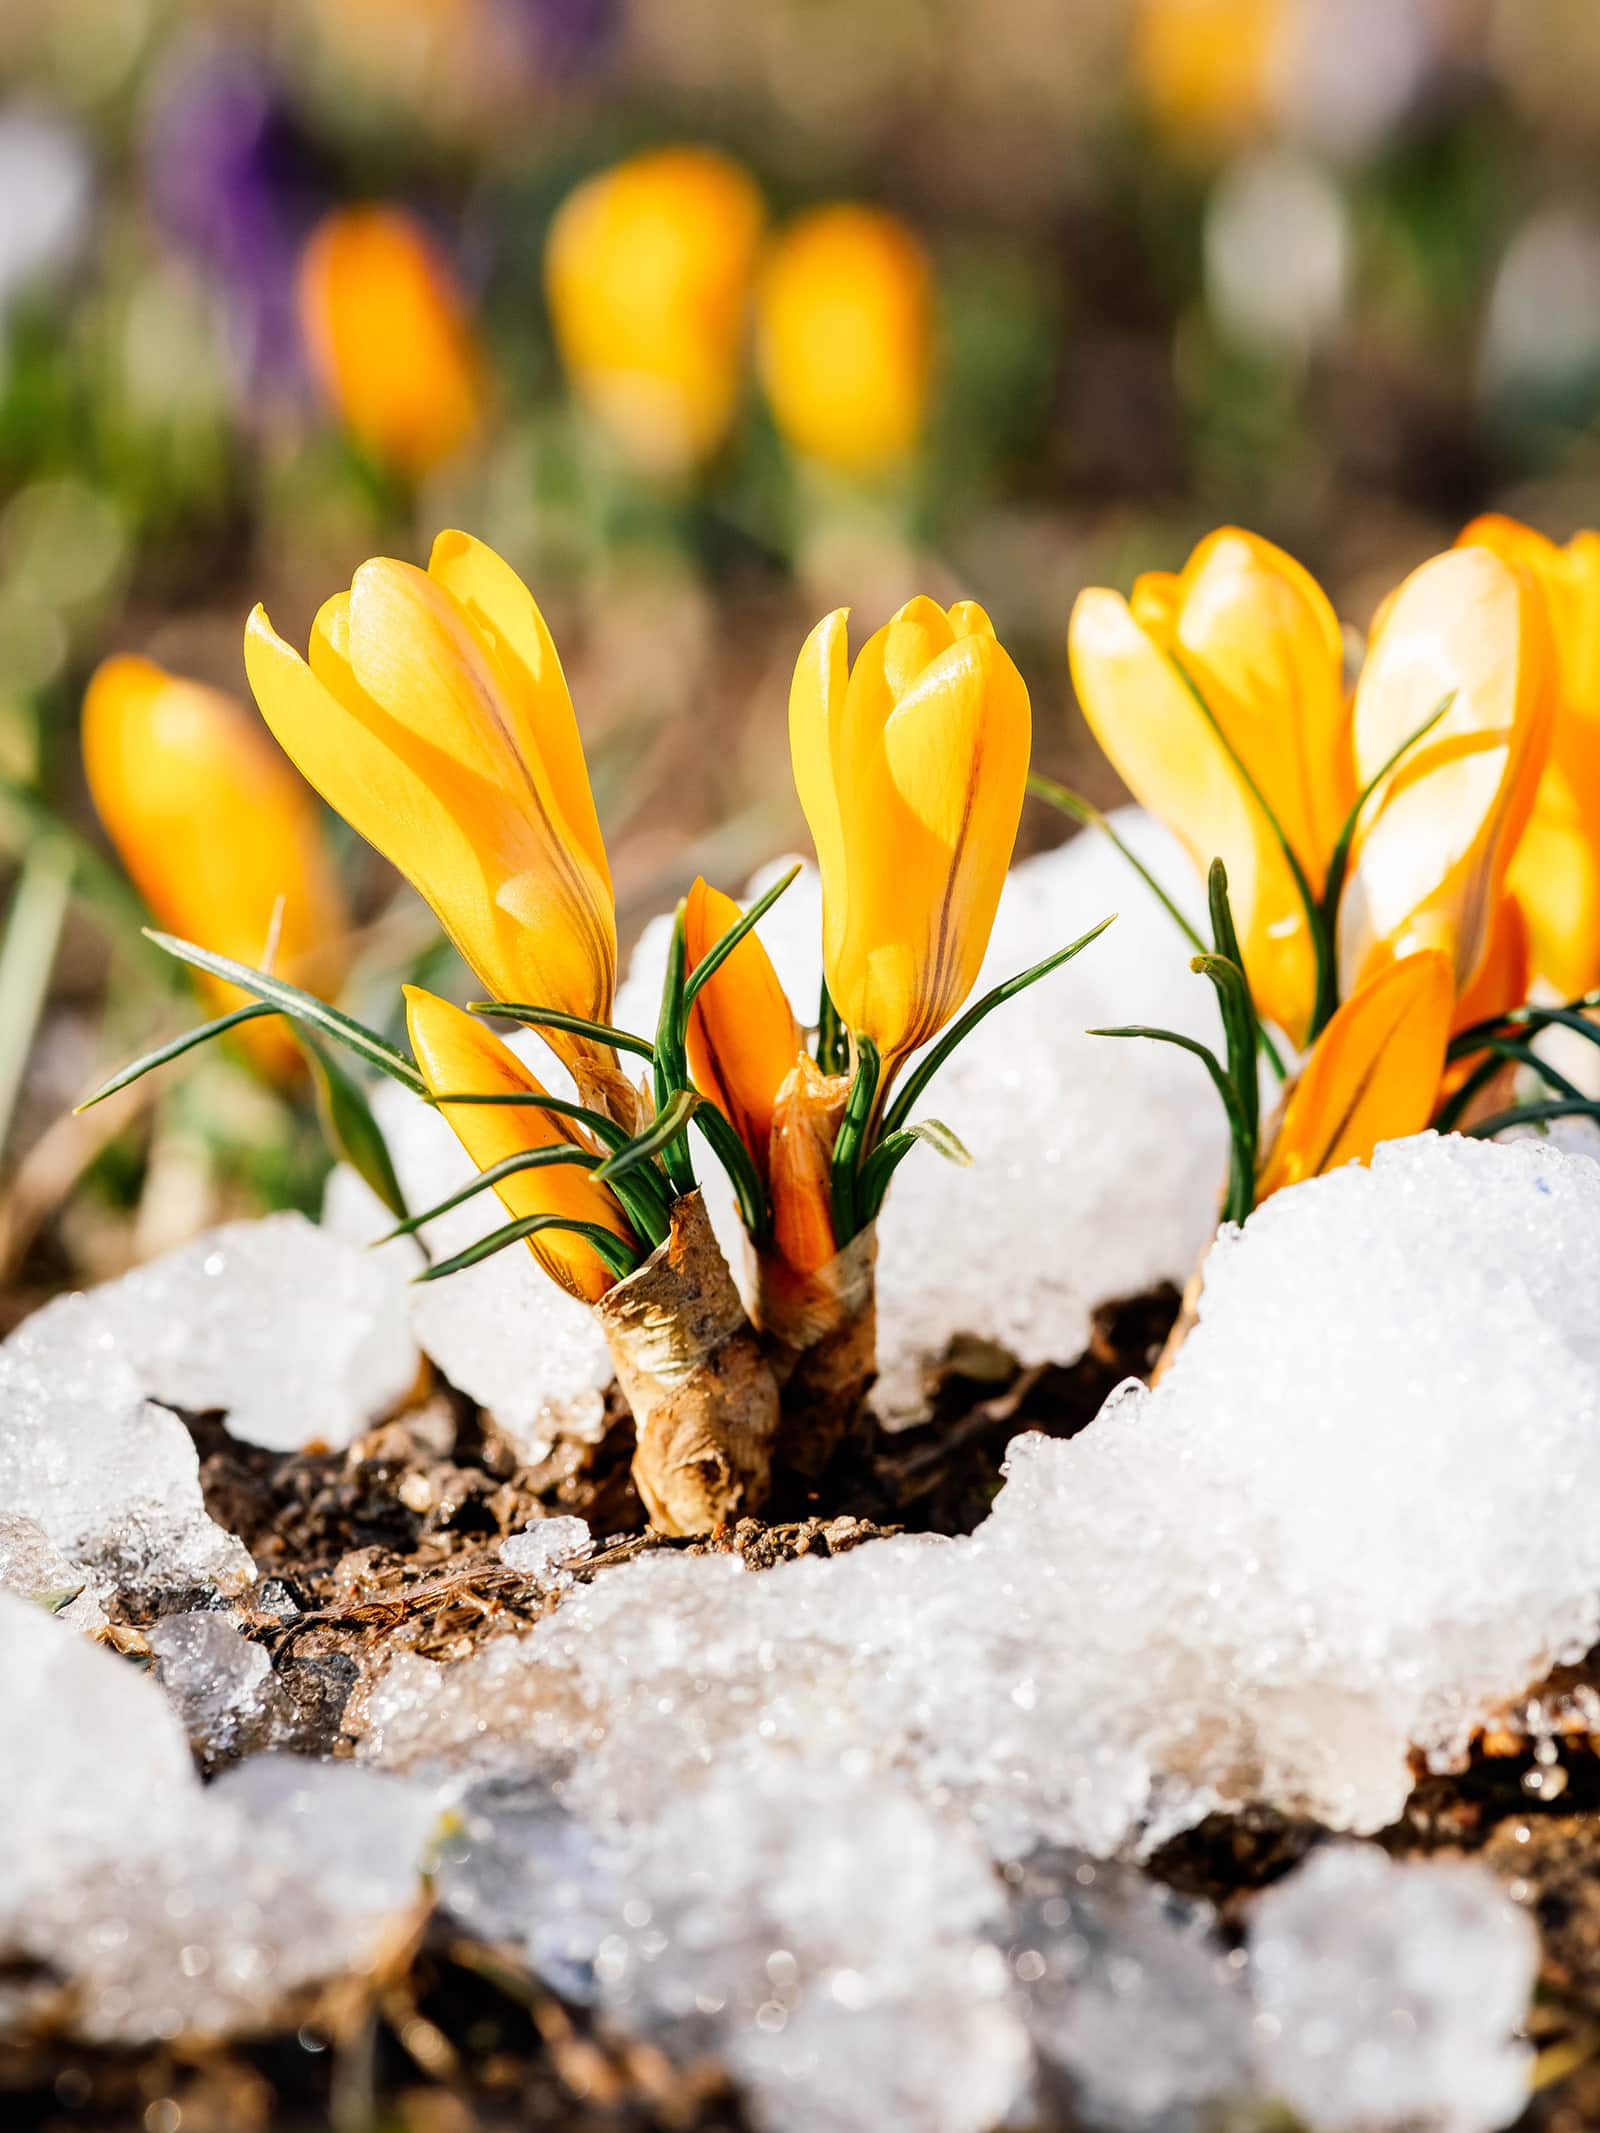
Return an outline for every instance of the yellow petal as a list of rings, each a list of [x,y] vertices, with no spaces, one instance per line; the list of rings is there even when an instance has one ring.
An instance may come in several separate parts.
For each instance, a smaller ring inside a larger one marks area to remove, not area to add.
[[[1275,1191],[1353,1161],[1367,1162],[1378,1143],[1424,1130],[1438,1101],[1454,998],[1450,959],[1438,950],[1422,950],[1389,965],[1350,996],[1327,1023],[1287,1099],[1282,1120],[1257,1187],[1258,1202]]]
[[[144,658],[121,656],[104,661],[91,680],[84,702],[82,736],[86,776],[98,813],[132,880],[161,927],[238,960],[260,965],[276,925],[275,969],[294,982],[328,990],[338,982],[349,918],[313,796],[242,703],[220,692],[174,676]],[[291,1036],[277,1021],[261,1021],[239,1032],[259,1064],[276,1075],[294,1072],[301,1056]],[[202,986],[221,1012],[244,1003],[236,989],[207,979]]]
[[[409,1035],[417,1064],[431,1093],[546,1093],[535,1076],[481,1021],[419,987],[404,987]],[[515,1173],[492,1188],[514,1220],[543,1213],[598,1225],[637,1249],[637,1243],[614,1196],[578,1164],[561,1164]],[[480,1172],[513,1154],[550,1147],[593,1148],[572,1123],[532,1106],[443,1105],[439,1108]],[[591,1244],[573,1233],[551,1230],[527,1239],[536,1260],[561,1286],[588,1303],[599,1300],[617,1278]]]
[[[1172,664],[1120,595],[1092,588],[1077,599],[1069,632],[1069,658],[1078,700],[1095,737],[1136,798],[1177,833],[1202,875],[1215,857],[1223,860],[1251,990],[1262,1013],[1300,1042],[1315,1004],[1315,956],[1304,911],[1286,859],[1268,823]]]
[[[350,593],[326,602],[312,631],[309,666],[280,641],[258,607],[246,630],[246,666],[261,710],[285,749],[334,807],[409,878],[493,997],[558,1008],[601,1022],[610,1019],[616,952],[610,885],[564,682],[544,656],[545,637],[530,599],[520,608],[486,550],[447,553],[441,578],[384,559],[362,566]],[[580,1075],[593,1046],[552,1033],[552,1044]],[[441,579],[455,574],[468,587],[465,606]]]
[[[1534,968],[1565,997],[1576,997],[1600,985],[1600,535],[1585,531],[1564,549],[1510,518],[1490,517],[1475,521],[1461,533],[1459,545],[1482,545],[1529,573],[1542,591],[1551,628],[1558,681],[1558,699],[1548,758],[1508,879],[1525,907],[1531,931]]]
[[[1469,985],[1483,959],[1513,851],[1527,819],[1546,751],[1553,708],[1547,621],[1532,582],[1484,548],[1457,549],[1422,566],[1395,593],[1370,646],[1357,693],[1353,726],[1357,780],[1361,784],[1451,696],[1451,708],[1369,801],[1356,839],[1341,911],[1339,955],[1346,992],[1383,964],[1419,946],[1440,946],[1452,957],[1458,990]]]
[[[847,856],[841,798],[846,758],[842,743],[842,722],[849,681],[848,610],[840,608],[822,619],[808,635],[797,660],[789,697],[789,733],[792,774],[816,851],[823,885],[825,966],[834,962],[842,936]]]
[[[314,232],[301,264],[301,310],[311,361],[322,387],[355,438],[377,457],[410,475],[419,475],[457,451],[480,425],[484,397],[481,365],[461,298],[448,268],[420,223],[405,211],[390,207],[360,207],[332,213]]]
[[[933,276],[926,250],[912,230],[887,212],[856,204],[835,204],[801,215],[779,238],[768,256],[760,293],[760,358],[763,381],[779,431],[795,452],[855,474],[876,472],[908,456],[920,438],[926,414],[933,343]]]
[[[1317,892],[1323,887],[1328,860],[1356,796],[1343,677],[1343,639],[1335,612],[1316,581],[1287,553],[1240,529],[1223,528],[1197,546],[1177,583],[1172,624],[1175,648],[1241,760],[1246,764]]]
[[[767,952],[753,932],[749,933],[702,988],[691,1011],[687,1035],[689,1063],[695,1085],[726,1113],[762,1173],[766,1173],[777,1092],[801,1047],[801,1032]],[[687,964],[690,974],[741,915],[740,907],[725,894],[697,878],[684,906]]]

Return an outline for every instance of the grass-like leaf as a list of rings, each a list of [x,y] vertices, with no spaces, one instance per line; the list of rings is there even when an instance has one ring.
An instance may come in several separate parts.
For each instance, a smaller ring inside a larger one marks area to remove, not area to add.
[[[652,1062],[655,1057],[655,1047],[650,1041],[609,1025],[591,1021],[564,1011],[511,1002],[479,1001],[468,1003],[468,1012],[478,1015],[502,1018],[540,1029],[550,1028],[584,1036],[618,1050],[629,1052]]]
[[[920,1140],[945,1159],[961,1167],[970,1167],[973,1157],[950,1127],[939,1120],[925,1120],[883,1136],[862,1167],[857,1190],[864,1223],[874,1220],[880,1212],[895,1170]]]
[[[317,1092],[319,1112],[327,1139],[336,1153],[354,1168],[391,1213],[404,1219],[408,1210],[386,1140],[364,1092],[329,1046],[309,1029],[302,1026],[296,1033],[312,1069]]]
[[[1220,857],[1213,859],[1207,876],[1208,907],[1216,949],[1216,958],[1198,957],[1194,966],[1217,987],[1229,1054],[1228,1066],[1244,1109],[1253,1143],[1259,1136],[1259,1090],[1256,1063],[1261,1033],[1231,906],[1225,866]],[[1225,969],[1212,969],[1212,962],[1219,961]]]
[[[436,1108],[455,1105],[538,1109],[582,1123],[609,1149],[618,1149],[626,1145],[628,1137],[625,1130],[603,1114],[573,1100],[530,1091],[487,1092],[464,1091],[431,1093],[426,1100]]]
[[[1114,912],[1067,946],[1023,972],[993,988],[954,1022],[908,1077],[894,1101],[887,1107],[882,1124],[884,1135],[900,1129],[942,1065],[989,1013],[1079,954],[1115,920]]]
[[[1491,1037],[1511,1034],[1519,1029],[1534,1037],[1548,1027],[1567,1028],[1593,1044],[1600,1045],[1600,1025],[1585,1010],[1600,1007],[1600,999],[1586,998],[1560,1006],[1524,1006],[1484,1020],[1457,1033],[1448,1046],[1447,1057],[1453,1061],[1476,1053]]]
[[[381,1244],[409,1235],[497,1185],[506,1178],[532,1169],[568,1165],[596,1169],[602,1159],[597,1154],[572,1146],[550,1146],[537,1149],[518,1151],[481,1171],[466,1185],[426,1210],[408,1216],[377,1242]]]
[[[858,1176],[881,1077],[881,1056],[874,1040],[858,1032],[856,1039],[856,1069],[835,1143],[830,1169],[831,1214],[836,1245],[841,1248],[859,1232],[867,1218],[860,1201]]]
[[[738,945],[749,934],[803,870],[799,862],[765,892],[713,945],[688,977],[685,989],[685,1005],[691,1007],[699,992]]]
[[[820,988],[815,1059],[822,1072],[832,1078],[847,1073],[849,1064],[849,1039],[824,977]]]
[[[1562,1117],[1583,1115],[1600,1123],[1600,1101],[1580,1096],[1573,1099],[1558,1098],[1514,1106],[1475,1123],[1465,1130],[1469,1137],[1488,1138],[1515,1125],[1544,1123]]]
[[[1194,949],[1206,953],[1207,943],[1160,882],[1117,831],[1104,811],[1068,787],[1039,773],[1030,773],[1027,783],[1029,793],[1055,808],[1080,826],[1093,828],[1108,840],[1149,889]]]
[[[415,1283],[427,1283],[463,1271],[512,1245],[545,1231],[561,1231],[585,1237],[620,1281],[638,1269],[639,1257],[619,1238],[598,1224],[547,1214],[524,1217],[507,1224],[447,1260],[439,1262],[413,1277]]]
[[[676,1095],[690,1085],[686,1040],[689,1004],[686,976],[686,905],[680,900],[675,916],[664,976],[656,1039],[653,1077],[656,1114],[665,1113]],[[662,1162],[676,1197],[694,1190],[696,1180],[686,1135],[680,1134],[665,1145]]]
[[[1144,1038],[1182,1048],[1203,1062],[1224,1105],[1230,1131],[1231,1153],[1229,1189],[1224,1207],[1224,1218],[1243,1223],[1254,1205],[1256,1146],[1231,1076],[1209,1046],[1178,1032],[1154,1026],[1137,1025],[1089,1030],[1090,1035],[1120,1038]]]
[[[145,928],[147,938],[175,959],[230,983],[341,1044],[418,1095],[427,1095],[424,1079],[413,1063],[371,1029],[307,992],[279,978],[165,933]]]
[[[231,1011],[207,1023],[194,1027],[167,1041],[120,1070],[75,1107],[75,1113],[81,1113],[129,1086],[151,1071],[250,1021],[282,1012],[275,1005],[262,1001],[256,1001]]]
[[[762,1180],[748,1149],[728,1118],[715,1103],[706,1098],[695,1113],[695,1125],[729,1177],[735,1192],[744,1226],[754,1244],[763,1245],[771,1235],[771,1211]]]
[[[1322,902],[1324,923],[1331,938],[1336,936],[1338,914],[1354,838],[1361,815],[1373,794],[1400,762],[1446,715],[1456,699],[1456,690],[1448,691],[1425,721],[1400,743],[1362,788],[1346,818],[1332,852],[1326,876]],[[1319,1030],[1338,1003],[1334,1000],[1323,1014],[1320,1007],[1312,1034]]]
[[[685,1088],[677,1090],[649,1126],[607,1157],[596,1174],[596,1183],[611,1184],[651,1161],[682,1135],[690,1119],[696,1114],[703,1100],[695,1090]]]

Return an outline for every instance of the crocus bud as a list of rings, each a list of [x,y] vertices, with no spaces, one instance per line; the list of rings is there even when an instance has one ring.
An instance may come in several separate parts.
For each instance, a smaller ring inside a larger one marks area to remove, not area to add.
[[[1080,595],[1069,630],[1069,656],[1078,700],[1099,743],[1137,798],[1176,832],[1202,875],[1215,857],[1223,859],[1247,973],[1258,1008],[1298,1042],[1308,1030],[1315,1002],[1315,951],[1302,900],[1267,812],[1249,789],[1252,779],[1317,893],[1354,794],[1344,690],[1342,635],[1332,606],[1310,575],[1286,553],[1250,534],[1226,527],[1199,544],[1181,573],[1141,576],[1130,603],[1101,588]]]
[[[828,1077],[805,1053],[799,1053],[777,1092],[773,1109],[770,1165],[775,1253],[784,1264],[802,1275],[816,1272],[837,1254],[830,1204],[830,1166],[849,1090],[848,1077]]]
[[[966,1001],[982,964],[1018,826],[1028,770],[1032,718],[1026,686],[981,607],[962,601],[947,610],[917,597],[870,639],[850,667],[845,610],[834,611],[813,630],[799,656],[790,696],[790,742],[796,786],[817,848],[823,891],[824,968],[832,999],[845,1026],[876,1041],[888,1076],[899,1059],[934,1036]]]
[[[740,398],[747,315],[764,214],[759,192],[739,165],[709,149],[681,145],[638,155],[582,184],[563,204],[551,226],[545,261],[546,294],[562,359],[584,402],[630,460],[651,474],[680,475],[715,453],[732,425]]]
[[[104,661],[91,679],[83,707],[82,743],[89,790],[107,833],[148,908],[163,928],[234,959],[258,965],[271,947],[276,973],[314,989],[332,986],[340,974],[347,910],[313,796],[244,705],[223,692],[171,675],[148,659],[122,654]],[[242,1025],[238,1037],[265,1070],[278,1077],[295,1071],[300,1056],[292,1038],[276,1017]],[[213,978],[198,980],[220,1013],[245,1004],[245,995]]]
[[[687,1049],[694,1085],[725,1113],[765,1178],[778,1091],[801,1048],[801,1032],[766,950],[753,932],[745,937],[698,992],[688,1023]],[[725,894],[697,878],[684,904],[686,963],[689,974],[741,916],[739,906]]]
[[[1404,753],[1367,802],[1355,839],[1340,912],[1339,953],[1343,989],[1350,994],[1377,968],[1420,947],[1438,947],[1450,957],[1457,993],[1467,991],[1483,962],[1513,853],[1526,825],[1545,760],[1554,705],[1549,629],[1540,596],[1530,580],[1483,547],[1467,547],[1436,557],[1406,579],[1380,612],[1357,691],[1352,724],[1356,777],[1363,786],[1446,704],[1434,727]]]
[[[436,541],[427,571],[385,558],[361,565],[349,590],[326,601],[312,626],[308,663],[277,637],[259,605],[246,625],[246,666],[259,706],[286,751],[336,810],[398,867],[433,909],[451,940],[493,998],[609,1022],[617,957],[611,881],[570,698],[550,633],[527,587],[494,552],[462,533],[445,532]],[[548,1039],[591,1101],[617,1102],[631,1118],[627,1088],[611,1049],[586,1037],[551,1030]]]
[[[1582,531],[1564,547],[1506,517],[1484,517],[1462,532],[1458,545],[1485,546],[1531,576],[1543,596],[1553,642],[1557,699],[1549,753],[1529,817],[1507,877],[1528,918],[1534,969],[1565,997],[1577,997],[1600,986],[1600,532]]]
[[[925,248],[913,230],[889,214],[857,203],[820,207],[794,221],[774,243],[763,273],[758,309],[761,374],[778,429],[795,453],[853,474],[872,474],[908,458],[921,438],[927,409],[933,342],[933,275]]]
[[[1424,949],[1389,964],[1352,993],[1323,1029],[1289,1095],[1257,1186],[1257,1202],[1279,1189],[1355,1161],[1368,1161],[1379,1142],[1418,1133],[1427,1126],[1439,1096],[1455,997],[1451,960],[1438,949]]]
[[[575,1123],[533,1105],[443,1104],[439,1108],[480,1172],[515,1154],[568,1147],[592,1161],[554,1164],[513,1172],[492,1188],[513,1219],[544,1215],[596,1225],[636,1251],[637,1242],[614,1195],[590,1176],[598,1152]],[[419,987],[405,990],[408,1030],[415,1059],[431,1094],[545,1095],[542,1085],[509,1048],[479,1020]],[[618,1278],[592,1243],[573,1232],[550,1228],[526,1239],[535,1258],[557,1284],[588,1303],[598,1302]]]
[[[311,363],[322,389],[353,438],[377,459],[406,477],[417,478],[461,449],[481,423],[485,374],[460,291],[441,253],[416,217],[397,207],[369,206],[335,211],[320,224],[307,245],[300,272],[301,317]]]

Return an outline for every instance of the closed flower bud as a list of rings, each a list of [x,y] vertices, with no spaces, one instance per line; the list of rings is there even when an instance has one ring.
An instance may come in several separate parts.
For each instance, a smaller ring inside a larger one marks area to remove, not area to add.
[[[775,1253],[784,1265],[802,1275],[813,1274],[833,1260],[837,1253],[830,1204],[830,1166],[848,1094],[848,1077],[828,1077],[805,1053],[798,1054],[775,1096],[771,1139],[771,1183]]]
[[[741,941],[698,993],[687,1026],[687,1051],[695,1086],[725,1113],[765,1178],[778,1091],[801,1048],[802,1034],[765,948],[752,932]],[[690,974],[742,914],[732,898],[697,878],[685,902],[686,966]]]
[[[1488,517],[1472,522],[1460,536],[1460,544],[1487,547],[1531,576],[1543,596],[1551,629],[1556,669],[1556,706],[1548,759],[1507,878],[1529,920],[1533,968],[1565,997],[1577,997],[1600,986],[1600,532],[1580,532],[1565,548],[1508,518]]]
[[[481,424],[485,394],[484,371],[461,294],[440,252],[416,217],[396,207],[372,206],[341,210],[329,215],[312,235],[301,262],[300,313],[311,362],[321,388],[356,442],[379,462],[416,479],[463,447]]]
[[[527,587],[494,552],[462,533],[440,534],[426,572],[388,558],[370,561],[316,615],[306,660],[277,637],[259,606],[246,626],[246,665],[260,709],[288,754],[336,810],[398,867],[433,909],[454,945],[494,998],[610,1022],[617,945],[610,877],[567,685],[547,627]],[[611,1049],[588,1038],[551,1029],[549,1039],[590,1101],[614,1102],[631,1118],[631,1099]]]
[[[638,155],[582,184],[563,204],[551,226],[545,262],[546,294],[561,355],[581,397],[627,458],[651,474],[680,475],[714,454],[729,432],[739,403],[749,300],[764,216],[759,192],[739,165],[713,150],[682,145]]]
[[[966,1001],[982,964],[1017,830],[1028,771],[1031,725],[1027,688],[980,606],[962,601],[946,611],[928,598],[909,601],[849,662],[846,611],[833,612],[810,634],[797,663],[790,699],[791,752],[797,788],[817,849],[823,889],[824,969],[842,1023],[877,1042],[888,1078],[899,1059],[934,1036]]]
[[[509,1048],[479,1020],[419,987],[405,987],[408,1033],[419,1068],[431,1094],[544,1095],[542,1085]],[[480,1172],[520,1153],[567,1148],[592,1159],[597,1153],[577,1124],[532,1105],[446,1104],[440,1110]],[[592,1164],[562,1162],[515,1172],[495,1184],[494,1191],[513,1219],[543,1215],[596,1225],[635,1251],[638,1245],[613,1193],[591,1179]],[[586,1302],[598,1302],[618,1278],[592,1243],[572,1231],[551,1228],[526,1239],[536,1260],[559,1285]]]
[[[854,474],[873,474],[908,458],[920,440],[926,418],[933,342],[934,280],[926,250],[914,232],[892,215],[863,205],[839,203],[799,217],[776,239],[762,276],[759,313],[760,370],[778,429],[795,453]]]
[[[220,691],[171,675],[146,658],[124,655],[105,660],[93,676],[84,702],[82,740],[88,787],[105,828],[135,886],[162,928],[234,959],[258,965],[271,946],[276,973],[313,989],[329,989],[340,976],[347,911],[313,796],[244,705]],[[237,1035],[262,1067],[277,1077],[295,1071],[300,1054],[286,1028],[273,1017],[245,1024]],[[244,1004],[246,996],[214,979],[199,980],[220,1013]]]

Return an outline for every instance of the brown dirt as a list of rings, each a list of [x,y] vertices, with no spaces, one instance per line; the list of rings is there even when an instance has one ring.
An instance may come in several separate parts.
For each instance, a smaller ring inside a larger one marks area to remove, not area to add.
[[[802,1555],[839,1553],[895,1531],[968,1532],[993,1502],[1006,1443],[1023,1428],[1068,1438],[1087,1426],[1116,1382],[1151,1369],[1179,1304],[1170,1287],[1100,1311],[1090,1351],[1076,1367],[1023,1371],[981,1344],[958,1340],[933,1377],[930,1420],[893,1436],[865,1424],[804,1494],[700,1541],[668,1540],[648,1532],[628,1472],[632,1423],[618,1407],[598,1444],[561,1443],[539,1466],[524,1467],[491,1421],[444,1386],[343,1453],[274,1455],[235,1443],[215,1417],[190,1417],[208,1508],[247,1542],[264,1580],[248,1630],[271,1650],[279,1692],[276,1741],[312,1754],[349,1752],[342,1728],[348,1699],[398,1649],[455,1660],[491,1637],[517,1631],[558,1602],[498,1560],[496,1542],[546,1515],[580,1514],[597,1539],[575,1574],[586,1581],[645,1551],[736,1552],[756,1571]],[[0,2106],[6,2127],[126,2133],[553,2133],[743,2133],[741,2110],[714,2067],[677,2069],[552,1997],[505,1952],[467,1941],[436,1917],[373,1979],[331,1987],[279,2035],[211,2051],[96,2052],[45,2038],[0,2047]],[[1422,1774],[1404,1819],[1380,1839],[1398,1856],[1448,1849],[1476,1852],[1534,1911],[1545,1958],[1534,2019],[1542,2086],[1522,2125],[1539,2133],[1580,2133],[1600,2120],[1600,1659],[1554,1675],[1536,1703],[1508,1711],[1455,1775]],[[1253,1893],[1290,1869],[1327,1832],[1259,1810],[1207,1820],[1153,1860],[1161,1879],[1212,1899],[1237,1926]]]

